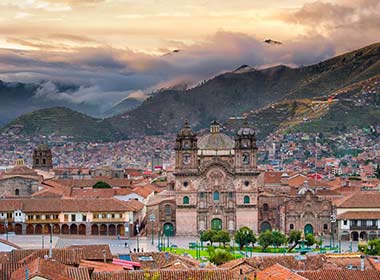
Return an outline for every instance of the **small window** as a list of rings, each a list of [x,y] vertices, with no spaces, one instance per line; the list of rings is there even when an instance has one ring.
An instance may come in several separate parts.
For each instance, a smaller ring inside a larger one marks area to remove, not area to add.
[[[167,215],[171,215],[171,209],[170,205],[165,205],[165,214]]]
[[[35,161],[38,166],[39,163],[39,159],[36,159]]]
[[[324,224],[323,227],[324,230],[328,230],[328,224]]]
[[[267,203],[264,203],[263,206],[263,211],[266,211],[264,212],[269,211],[269,207]]]
[[[71,215],[71,220],[72,222],[76,221],[76,215],[74,214]]]
[[[233,193],[231,192],[229,192],[228,195],[231,200],[233,197]]]
[[[217,191],[215,191],[213,196],[214,200],[215,201],[219,201],[219,192]]]
[[[244,186],[248,187],[250,183],[249,181],[244,181]]]
[[[202,200],[204,197],[204,192],[200,192],[199,195],[199,196]]]
[[[42,160],[44,166],[46,163],[46,159],[44,158]]]
[[[244,153],[242,156],[242,163],[245,164],[249,164],[250,162],[250,157],[248,153]]]
[[[189,184],[188,181],[184,181],[183,184],[184,187],[188,187]]]
[[[249,196],[245,196],[244,199],[244,204],[249,204],[250,202],[250,197]]]
[[[183,163],[185,164],[189,164],[191,161],[191,155],[187,153],[183,155]]]
[[[289,226],[290,230],[292,230],[294,229],[294,224],[290,224],[290,228]]]
[[[346,226],[348,223],[348,221],[347,220],[343,220],[343,224]]]
[[[184,205],[188,205],[189,203],[189,197],[188,196],[184,196],[183,199],[183,203]]]
[[[15,195],[18,196],[20,195],[20,190],[18,189],[15,190]]]

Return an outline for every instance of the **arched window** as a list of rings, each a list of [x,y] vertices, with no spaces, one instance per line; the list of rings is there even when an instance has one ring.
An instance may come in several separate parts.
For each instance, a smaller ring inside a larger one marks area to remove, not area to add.
[[[264,203],[263,206],[263,211],[269,211],[269,207],[267,203]]]
[[[204,192],[200,192],[199,195],[200,199],[203,199],[204,197]]]
[[[243,153],[242,158],[242,163],[245,164],[249,164],[250,162],[250,157],[249,153]]]
[[[214,200],[215,201],[219,201],[219,192],[217,191],[215,191],[213,196]]]
[[[46,163],[46,159],[44,158],[43,157],[42,161],[45,166]]]
[[[20,195],[20,190],[19,189],[15,189],[15,195],[18,196]]]
[[[244,196],[244,204],[249,204],[250,202],[250,197],[248,196]]]
[[[171,206],[169,205],[165,205],[165,215],[171,215]]]
[[[188,205],[189,203],[189,197],[188,196],[184,196],[183,199],[183,203],[184,205]]]
[[[35,161],[38,166],[39,163],[39,159],[36,159]]]
[[[290,224],[290,230],[293,230],[294,228],[294,224]]]

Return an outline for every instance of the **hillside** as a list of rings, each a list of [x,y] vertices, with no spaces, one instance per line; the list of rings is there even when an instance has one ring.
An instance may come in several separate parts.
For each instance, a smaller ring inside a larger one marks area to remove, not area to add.
[[[112,118],[112,122],[125,134],[133,136],[143,134],[159,134],[178,131],[185,119],[189,119],[196,129],[207,127],[210,121],[214,119],[223,121],[232,116],[237,116],[249,111],[254,111],[277,102],[295,99],[309,99],[327,96],[340,89],[380,74],[380,43],[378,43],[328,60],[314,65],[294,69],[284,66],[278,66],[266,69],[254,71],[231,72],[220,75],[192,89],[179,91],[173,90],[163,90],[149,98],[137,108],[131,111]]]
[[[196,131],[209,126],[210,121],[215,119],[227,123],[230,117],[248,116],[249,120],[257,127],[259,139],[276,130],[285,131],[294,130],[313,131],[320,130],[330,133],[335,133],[354,126],[367,126],[380,119],[379,104],[380,44],[375,44],[356,51],[345,54],[317,64],[295,69],[284,66],[280,66],[259,70],[251,68],[247,71],[234,71],[220,75],[189,90],[162,90],[153,94],[138,107],[128,112],[103,120],[95,119],[67,109],[59,108],[47,109],[24,115],[11,123],[23,126],[22,134],[56,134],[73,136],[78,140],[98,140],[105,141],[144,135],[155,135],[178,131],[187,118]],[[329,96],[334,101],[328,103]]]
[[[25,114],[8,124],[3,130],[5,132],[17,124],[23,127],[17,132],[22,135],[48,135],[52,134],[69,136],[78,141],[114,141],[122,138],[116,129],[113,128],[107,120],[102,120],[93,118],[81,113],[62,107],[55,107],[51,108],[38,110],[31,113]]]

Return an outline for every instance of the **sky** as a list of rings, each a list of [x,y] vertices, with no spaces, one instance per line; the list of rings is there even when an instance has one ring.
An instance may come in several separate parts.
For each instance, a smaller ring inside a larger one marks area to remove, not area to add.
[[[223,72],[232,70],[245,63],[257,68],[269,67],[280,63],[294,67],[316,63],[344,52],[353,50],[380,41],[380,0],[341,0],[319,1],[295,0],[181,0],[0,0],[0,79],[6,81],[16,81],[40,83],[39,97],[76,103],[87,102],[106,108],[130,95],[141,96],[159,88],[171,86],[181,83],[193,84]],[[61,92],[55,85],[56,81],[78,85],[78,91]],[[269,45],[262,42],[267,39],[281,41],[282,45]]]

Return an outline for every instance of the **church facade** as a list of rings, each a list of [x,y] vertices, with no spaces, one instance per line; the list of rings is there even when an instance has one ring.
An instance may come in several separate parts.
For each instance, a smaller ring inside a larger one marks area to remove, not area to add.
[[[242,226],[247,226],[257,232],[258,218],[257,202],[258,190],[258,177],[260,173],[257,169],[257,152],[255,131],[246,124],[238,130],[234,138],[220,132],[220,126],[216,121],[211,124],[209,133],[198,138],[186,121],[184,126],[177,135],[175,147],[176,158],[175,169],[176,229],[176,235],[196,235],[203,231],[210,229],[225,229],[232,233]]]

